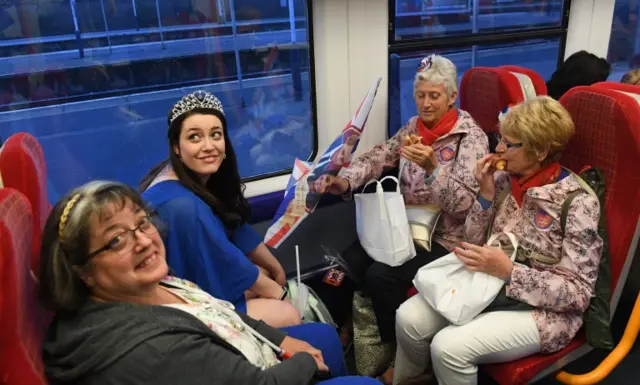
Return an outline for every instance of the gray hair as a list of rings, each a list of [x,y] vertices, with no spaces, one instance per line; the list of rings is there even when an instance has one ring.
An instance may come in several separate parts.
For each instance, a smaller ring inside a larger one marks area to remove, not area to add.
[[[144,209],[146,208],[140,195],[132,188],[119,182],[101,181],[92,181],[71,191],[55,205],[47,220],[43,233],[40,263],[40,273],[39,296],[44,305],[50,310],[57,312],[74,311],[80,308],[90,296],[90,291],[81,278],[78,269],[83,269],[89,261],[90,222],[94,215],[105,218],[113,214],[112,207],[122,209],[129,202]]]
[[[415,76],[414,83],[414,96],[417,87],[420,82],[425,82],[434,85],[444,85],[449,98],[451,98],[454,92],[457,92],[457,70],[455,65],[448,59],[440,55],[432,54],[422,60],[418,71]]]

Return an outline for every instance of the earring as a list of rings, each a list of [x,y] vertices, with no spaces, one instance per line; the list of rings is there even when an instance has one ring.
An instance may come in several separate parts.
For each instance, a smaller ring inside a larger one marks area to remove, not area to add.
[[[227,156],[225,152],[223,155],[223,159],[226,159]]]

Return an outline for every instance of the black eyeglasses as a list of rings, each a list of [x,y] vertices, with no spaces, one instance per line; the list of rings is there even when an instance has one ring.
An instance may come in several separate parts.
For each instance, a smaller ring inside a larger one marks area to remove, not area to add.
[[[503,143],[508,149],[513,148],[519,148],[523,146],[523,143],[512,143],[507,140],[499,133],[497,133],[497,137],[498,141]]]
[[[105,251],[111,251],[119,255],[124,255],[133,249],[137,241],[136,240],[135,232],[139,230],[140,231],[148,236],[157,233],[157,228],[155,224],[155,214],[148,214],[140,219],[138,226],[133,229],[127,230],[120,233],[114,237],[103,247],[90,253],[88,257],[91,258]]]

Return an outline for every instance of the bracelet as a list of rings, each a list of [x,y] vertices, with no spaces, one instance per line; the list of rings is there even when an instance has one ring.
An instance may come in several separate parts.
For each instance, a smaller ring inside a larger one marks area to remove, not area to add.
[[[281,301],[285,299],[289,294],[289,293],[288,289],[284,286],[282,287],[283,291],[283,292],[279,299]]]

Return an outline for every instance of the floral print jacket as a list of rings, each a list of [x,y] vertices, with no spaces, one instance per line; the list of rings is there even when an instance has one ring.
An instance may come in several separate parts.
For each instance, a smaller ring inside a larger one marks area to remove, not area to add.
[[[342,171],[341,175],[349,181],[352,190],[356,190],[370,180],[379,178],[386,170],[398,167],[402,170],[400,179],[401,189],[406,204],[438,204],[443,211],[434,235],[433,240],[450,250],[463,240],[465,217],[476,199],[479,187],[472,173],[478,159],[488,153],[488,141],[487,136],[467,112],[459,110],[459,117],[453,129],[447,134],[439,138],[432,146],[438,157],[439,165],[433,176],[427,175],[424,168],[400,158],[400,150],[403,136],[418,133],[416,124],[418,117],[414,117],[391,138],[351,162],[350,166]]]
[[[520,249],[552,257],[560,262],[553,264],[546,264],[528,258],[528,265],[515,262],[510,282],[505,288],[508,297],[530,304],[534,307],[533,316],[540,334],[542,353],[551,353],[566,347],[583,324],[583,314],[587,309],[594,292],[603,243],[597,232],[600,213],[599,200],[585,191],[573,175],[569,174],[558,182],[527,190],[520,209],[510,193],[496,208],[496,201],[485,211],[476,200],[466,221],[466,235],[471,243],[480,244],[485,242],[490,219],[496,212],[491,233],[512,232],[518,239]],[[571,203],[567,216],[564,237],[561,228],[561,211],[566,198],[572,191],[584,190]],[[496,198],[512,183],[507,173],[501,172],[496,175]]]

